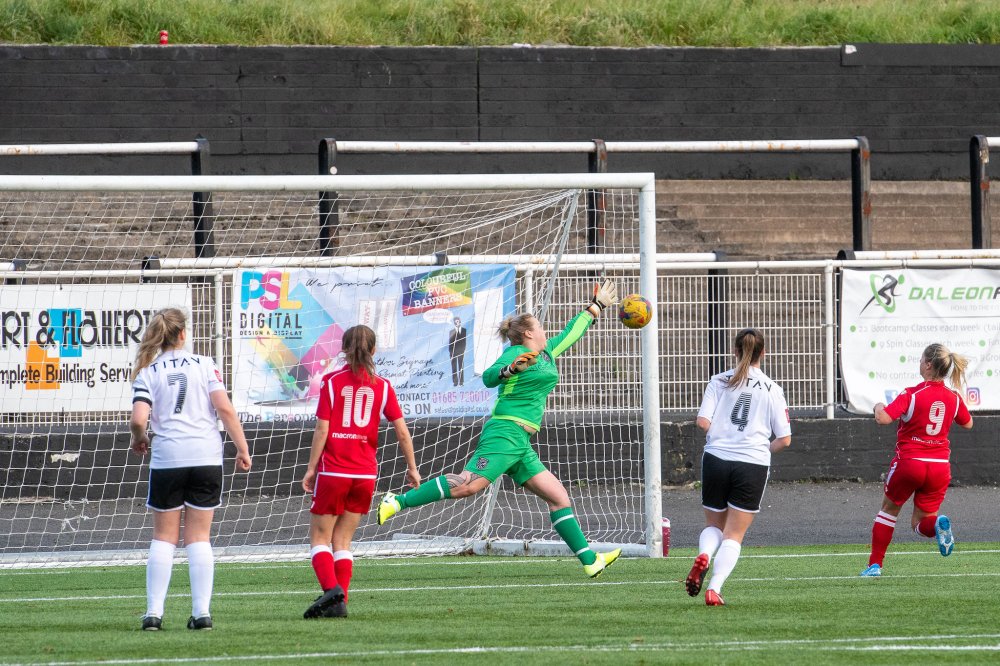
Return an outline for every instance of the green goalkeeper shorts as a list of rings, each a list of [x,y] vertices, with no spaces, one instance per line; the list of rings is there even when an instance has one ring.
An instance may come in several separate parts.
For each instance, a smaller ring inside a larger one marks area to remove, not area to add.
[[[535,451],[530,444],[528,433],[516,422],[499,419],[490,419],[484,426],[478,440],[477,447],[464,469],[488,479],[492,482],[504,474],[510,476],[518,486],[523,486],[529,479],[546,470]]]

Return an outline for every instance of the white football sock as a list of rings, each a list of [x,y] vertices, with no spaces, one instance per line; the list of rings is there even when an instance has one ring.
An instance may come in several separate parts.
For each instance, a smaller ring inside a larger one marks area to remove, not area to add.
[[[210,603],[212,594],[214,578],[214,555],[209,541],[190,543],[186,547],[189,563],[189,573],[192,597],[192,616],[196,618],[210,615]]]
[[[146,572],[147,598],[147,616],[163,617],[165,600],[172,572],[173,557],[176,546],[168,542],[152,540],[150,544]]]
[[[710,558],[714,557],[720,546],[723,540],[723,533],[719,528],[712,526],[708,526],[703,529],[699,537],[699,554],[704,553],[708,554]]]
[[[741,543],[731,539],[725,539],[718,548],[711,577],[708,588],[718,593],[721,592],[721,588],[735,567],[739,558],[741,550]]]

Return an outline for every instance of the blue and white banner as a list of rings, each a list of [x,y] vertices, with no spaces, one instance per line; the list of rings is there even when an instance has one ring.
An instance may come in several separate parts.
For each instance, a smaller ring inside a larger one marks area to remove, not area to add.
[[[972,268],[956,269],[895,269],[844,269],[841,308],[841,364],[849,410],[858,413],[870,413],[876,402],[889,403],[902,389],[920,383],[919,361],[923,351],[930,343],[942,343],[952,351],[970,358],[964,399],[971,410],[1000,410],[1000,270]]]
[[[176,306],[191,311],[191,290],[184,284],[142,284],[88,285],[69,284],[65,285],[11,285],[0,288],[0,412],[127,411],[131,408],[131,370],[136,351],[149,320],[156,311],[167,306]]]
[[[309,421],[314,418],[322,376],[343,365],[341,337],[349,327],[364,323],[377,334],[376,371],[393,384],[406,417],[488,415],[496,393],[483,387],[479,376],[503,351],[496,332],[499,322],[515,310],[514,267],[506,265],[420,267],[378,267],[299,269],[276,268],[238,271],[233,282],[233,401],[243,421]]]

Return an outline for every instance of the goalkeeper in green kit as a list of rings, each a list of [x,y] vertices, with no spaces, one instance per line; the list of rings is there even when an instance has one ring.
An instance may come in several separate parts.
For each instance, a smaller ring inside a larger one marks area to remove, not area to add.
[[[446,474],[430,479],[419,487],[400,495],[387,493],[378,505],[378,524],[383,524],[401,510],[441,500],[468,497],[482,491],[504,474],[548,503],[552,526],[583,564],[586,575],[597,577],[621,555],[620,548],[603,554],[592,551],[574,514],[567,491],[557,477],[546,468],[528,440],[539,430],[547,398],[560,379],[555,360],[576,343],[605,308],[618,302],[617,289],[612,280],[604,280],[595,290],[591,304],[567,323],[562,332],[548,340],[540,322],[529,313],[507,317],[500,325],[498,334],[511,344],[496,362],[483,373],[483,382],[487,388],[500,387],[491,417],[484,426],[472,456],[461,474]]]

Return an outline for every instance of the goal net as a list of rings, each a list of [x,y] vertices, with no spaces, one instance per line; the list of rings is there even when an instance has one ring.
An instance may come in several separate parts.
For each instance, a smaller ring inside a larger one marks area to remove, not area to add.
[[[651,174],[565,174],[548,176],[210,177],[0,177],[0,480],[0,567],[143,561],[153,521],[145,506],[149,460],[129,451],[130,372],[138,341],[151,314],[162,307],[179,305],[190,313],[189,338],[193,351],[216,359],[250,442],[254,465],[250,474],[234,471],[231,444],[227,443],[224,505],[216,513],[212,542],[223,559],[305,558],[308,551],[309,498],[300,485],[308,459],[321,377],[343,363],[340,347],[343,330],[365,323],[378,333],[377,371],[393,383],[414,439],[416,457],[423,479],[461,470],[470,456],[497,394],[482,385],[481,374],[504,349],[495,331],[502,317],[532,311],[552,336],[588,302],[598,276],[613,277],[621,294],[640,292],[656,302]],[[630,553],[655,555],[660,546],[658,384],[655,325],[634,332],[607,312],[558,363],[561,379],[548,401],[545,422],[533,441],[542,461],[566,485],[585,533],[594,545],[623,545]],[[353,549],[359,555],[402,555],[473,552],[569,554],[549,523],[546,503],[503,478],[478,496],[408,509],[379,527],[372,512],[362,520]],[[405,490],[405,465],[390,427],[382,428],[376,496]],[[588,223],[587,188],[603,191],[603,219]],[[193,190],[212,192],[210,204],[192,209]]]

